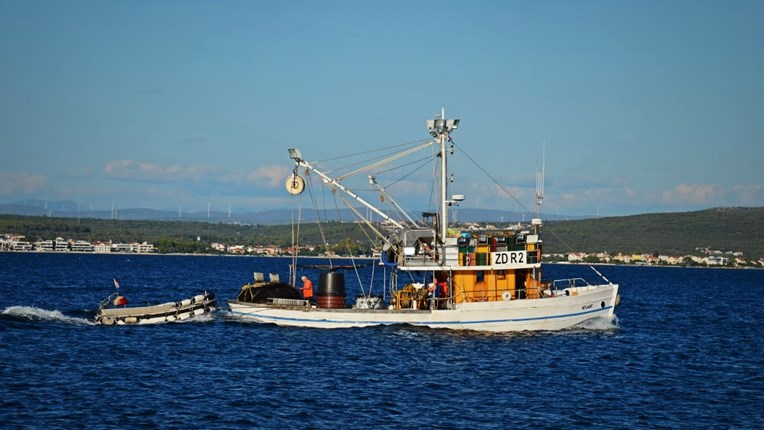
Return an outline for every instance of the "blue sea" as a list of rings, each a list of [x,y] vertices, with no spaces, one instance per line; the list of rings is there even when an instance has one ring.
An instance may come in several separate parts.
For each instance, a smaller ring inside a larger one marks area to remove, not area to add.
[[[332,330],[287,328],[235,321],[221,311],[216,317],[152,326],[96,326],[91,322],[99,301],[114,291],[112,277],[120,280],[120,291],[135,305],[179,300],[203,291],[213,291],[221,303],[236,296],[241,285],[250,281],[254,271],[279,273],[286,280],[288,259],[243,257],[103,255],[1,253],[0,258],[0,427],[7,429],[242,428],[318,429],[359,428],[410,429],[551,429],[572,428],[607,429],[763,429],[763,270],[745,270],[596,266],[608,279],[621,285],[621,303],[616,311],[618,321],[600,321],[562,332],[503,334],[443,331],[402,326]],[[599,279],[588,266],[544,265],[545,278],[585,277],[595,283]],[[355,275],[345,274],[350,297],[359,286]]]

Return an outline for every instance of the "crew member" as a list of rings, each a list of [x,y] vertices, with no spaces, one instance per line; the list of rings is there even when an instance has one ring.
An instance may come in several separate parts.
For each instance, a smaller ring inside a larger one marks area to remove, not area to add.
[[[437,286],[436,283],[432,282],[428,284],[428,296],[429,306],[431,310],[437,308],[438,292]]]
[[[302,293],[305,300],[309,302],[309,305],[313,300],[313,286],[312,281],[305,276],[302,276],[301,279],[303,282]]]
[[[448,294],[447,279],[439,279],[436,290],[437,304],[437,308],[442,310],[445,306]]]

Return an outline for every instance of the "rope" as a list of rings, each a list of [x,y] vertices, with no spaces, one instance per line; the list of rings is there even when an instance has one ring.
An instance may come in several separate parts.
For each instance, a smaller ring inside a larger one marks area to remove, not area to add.
[[[425,139],[410,143],[402,144],[380,149],[374,150],[318,161],[317,163],[322,163],[328,161],[332,161],[347,158],[356,157],[362,155],[368,156],[372,153],[386,151],[386,153],[370,157],[367,157],[348,164],[336,167],[330,170],[326,170],[324,173],[329,174],[334,172],[353,168],[360,165],[365,166],[355,171],[344,174],[335,175],[337,180],[341,180],[349,176],[385,163],[401,157],[404,152],[407,155],[417,151],[431,144],[431,139]],[[402,152],[399,148],[405,146],[411,146],[412,143],[418,144]]]
[[[308,185],[309,193],[313,205],[316,211],[317,219],[317,224],[322,240],[323,245],[327,248],[328,244],[324,230],[322,227],[321,219],[321,214],[316,203],[315,197],[313,191],[312,180],[307,181]],[[306,171],[306,175],[310,180],[310,175],[309,171]],[[332,267],[332,260],[330,257],[329,262],[330,267]]]
[[[487,171],[482,167],[468,154],[450,138],[449,139],[460,152],[480,170],[488,177],[503,191],[520,206],[527,212],[531,212],[527,207],[512,194],[497,180]]]
[[[297,259],[299,247],[299,232],[302,218],[302,193],[300,193],[297,200],[298,218],[297,224],[295,224],[293,218],[293,224],[291,229],[293,237],[292,238],[293,247],[292,260],[292,264],[290,267],[290,281],[293,286],[297,283]],[[293,175],[297,176],[297,165],[293,171]]]
[[[372,153],[383,151],[391,150],[395,148],[399,148],[405,146],[409,146],[415,144],[419,144],[431,140],[430,138],[428,139],[419,139],[417,140],[390,146],[351,154],[320,160],[317,162],[326,162],[331,161],[363,155],[368,155]]]
[[[460,150],[460,152],[488,177],[504,192],[526,211],[531,213],[531,211],[511,193],[498,181],[474,160],[460,147],[452,139],[449,135],[449,141]],[[575,250],[556,233],[549,225],[546,229],[548,231],[555,237],[571,252],[575,252]],[[607,278],[598,271],[591,265],[587,266],[608,283],[612,283]]]
[[[366,296],[366,292],[364,291],[364,287],[361,280],[360,275],[351,251],[350,245],[347,240],[346,243],[347,252],[351,255],[351,262],[353,266],[354,272],[357,278],[357,281],[362,291],[362,294]],[[336,212],[338,217],[338,219],[342,220],[342,218],[337,200],[338,194],[333,192],[334,196],[333,201],[335,205]],[[366,231],[362,228],[362,232],[366,235]],[[371,241],[371,237],[370,239],[367,235],[367,239]],[[370,294],[371,292],[371,285],[370,287]]]
[[[385,158],[371,164],[365,165],[353,171],[337,177],[336,180],[341,181],[348,177],[357,175],[357,174],[383,166],[392,162],[393,161],[403,158],[409,155],[432,145],[432,141],[429,141],[424,144],[419,145],[400,152],[397,152]]]

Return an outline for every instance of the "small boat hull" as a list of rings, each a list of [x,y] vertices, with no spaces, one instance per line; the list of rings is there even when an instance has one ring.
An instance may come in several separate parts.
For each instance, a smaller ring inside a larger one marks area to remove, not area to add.
[[[105,325],[157,324],[171,322],[182,321],[212,313],[216,310],[217,302],[213,293],[205,292],[205,293],[177,302],[171,302],[157,305],[141,307],[101,307],[95,317],[95,323]]]
[[[595,318],[613,318],[618,295],[618,286],[613,284],[596,285],[566,289],[562,295],[538,299],[464,303],[458,305],[453,309],[444,310],[386,309],[328,309],[311,307],[242,302],[234,300],[228,301],[232,317],[263,323],[272,323],[276,325],[318,328],[346,328],[401,324],[443,329],[503,332],[557,330],[573,327]]]

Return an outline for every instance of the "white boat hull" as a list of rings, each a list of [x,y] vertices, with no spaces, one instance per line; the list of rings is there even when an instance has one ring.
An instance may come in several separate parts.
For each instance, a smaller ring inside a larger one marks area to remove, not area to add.
[[[279,299],[302,301],[291,298],[295,280],[279,295],[255,285],[244,285],[236,300],[228,301],[233,317],[280,325],[323,328],[338,328],[401,324],[444,329],[498,332],[557,330],[568,328],[598,317],[613,317],[619,288],[601,275],[603,285],[591,285],[582,278],[561,279],[545,282],[542,276],[542,220],[534,217],[528,225],[519,224],[505,230],[487,226],[485,230],[463,232],[459,224],[449,222],[449,208],[464,199],[465,195],[450,195],[448,160],[454,145],[450,135],[459,125],[460,119],[447,119],[443,107],[440,116],[426,121],[428,132],[434,139],[412,145],[382,159],[359,153],[361,167],[349,172],[342,168],[318,168],[305,159],[298,148],[288,148],[288,154],[296,166],[285,184],[289,193],[298,197],[306,187],[301,170],[309,180],[313,174],[333,193],[344,194],[343,203],[374,232],[379,240],[380,264],[386,271],[390,268],[389,284],[374,291],[390,291],[390,308],[385,310],[359,306],[345,309],[345,287],[343,270],[357,269],[357,265],[347,266],[329,264],[321,268],[316,298],[320,308],[303,306],[299,303],[275,302]],[[429,149],[434,185],[428,202],[436,203],[417,222],[389,195],[379,179],[386,175],[388,181],[398,182],[398,174],[387,175],[391,170],[421,162],[407,157]],[[377,225],[369,216],[365,217],[353,206],[357,203],[384,220]],[[366,177],[355,191],[350,189],[350,178],[362,174]],[[541,205],[543,187],[537,183],[537,205]],[[386,205],[375,206],[368,197],[379,198]],[[290,273],[295,276],[298,266],[295,254]],[[516,158],[510,151],[500,156],[509,161]],[[409,282],[400,289],[399,273],[406,275],[402,281]],[[396,207],[397,211],[389,212],[388,203]]]
[[[319,328],[345,328],[400,324],[445,329],[502,332],[558,330],[576,326],[588,320],[600,317],[612,318],[617,303],[618,285],[606,284],[604,285],[580,287],[568,289],[568,295],[538,299],[464,303],[456,305],[455,309],[441,310],[412,310],[354,309],[347,308],[337,309],[250,303],[233,300],[228,302],[233,317],[263,323],[271,323],[283,326]]]

